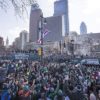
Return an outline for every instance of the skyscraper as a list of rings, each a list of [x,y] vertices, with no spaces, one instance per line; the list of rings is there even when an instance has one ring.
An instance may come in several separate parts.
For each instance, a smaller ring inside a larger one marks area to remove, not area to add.
[[[83,21],[80,26],[80,34],[82,35],[83,34],[87,34],[87,27],[85,23]]]
[[[21,50],[23,50],[25,46],[25,45],[28,41],[28,32],[24,30],[24,32],[23,30],[20,34],[20,42]]]
[[[9,40],[7,36],[6,43],[6,48],[10,47],[9,46]]]
[[[44,42],[51,41],[51,42],[60,41],[62,39],[62,35],[63,31],[62,32],[63,28],[63,27],[62,23],[63,25],[62,20],[62,16],[51,16],[53,17],[48,17],[46,18],[47,22],[46,26],[45,24],[45,30],[46,28],[49,32],[44,38]]]
[[[13,49],[16,50],[20,50],[21,48],[20,37],[19,37],[15,38],[15,39],[13,43]]]
[[[69,33],[69,25],[68,10],[68,0],[59,0],[60,1],[56,1],[54,4],[54,15],[46,18],[47,22],[47,23],[44,27],[43,25],[43,30],[48,29],[50,31],[48,35],[44,38],[44,42],[49,41],[58,41],[62,39],[62,35],[65,36],[67,36]],[[30,20],[29,35],[29,42],[37,42],[40,37],[39,26],[41,24],[39,24],[41,20],[40,17],[42,13],[42,10],[37,6],[39,5],[35,4],[31,6]]]
[[[4,42],[3,37],[0,36],[0,47],[3,46],[4,46]]]
[[[29,41],[32,42],[36,42],[38,39],[38,27],[41,13],[42,12],[38,5],[39,4],[34,4],[31,6],[30,19],[29,32]]]
[[[65,35],[64,33],[65,36],[69,34],[69,21],[68,8],[68,0],[57,0],[59,1],[55,1],[54,6],[54,16],[62,16],[63,14],[64,18],[64,25],[65,29],[64,27]]]

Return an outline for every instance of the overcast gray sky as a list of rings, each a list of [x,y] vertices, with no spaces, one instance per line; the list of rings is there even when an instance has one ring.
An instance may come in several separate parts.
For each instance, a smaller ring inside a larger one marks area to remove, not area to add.
[[[100,27],[99,29],[100,23],[100,0],[69,0],[69,17],[70,27],[70,31],[77,31],[79,34],[79,30],[80,24],[83,20],[86,23],[88,31],[88,33],[91,32],[100,32]],[[5,40],[8,35],[9,40],[10,38],[10,43],[12,43],[14,39],[18,36],[19,36],[20,31],[24,30],[24,29],[28,31],[29,31],[29,16],[25,16],[24,19],[17,17],[16,17],[14,12],[12,8],[13,7],[10,7],[7,12],[6,14],[3,10],[0,9],[0,36],[3,36]],[[37,0],[39,4],[43,11],[45,17],[48,16],[52,16],[53,12],[53,8],[54,6],[53,4],[55,0]]]

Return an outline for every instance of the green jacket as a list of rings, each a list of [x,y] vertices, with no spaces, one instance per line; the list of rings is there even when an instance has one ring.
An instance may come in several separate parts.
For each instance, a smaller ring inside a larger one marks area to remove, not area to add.
[[[58,92],[59,91],[59,87],[60,85],[58,80],[57,85],[57,86],[54,92],[49,95],[49,97],[53,100],[54,100],[54,98]]]

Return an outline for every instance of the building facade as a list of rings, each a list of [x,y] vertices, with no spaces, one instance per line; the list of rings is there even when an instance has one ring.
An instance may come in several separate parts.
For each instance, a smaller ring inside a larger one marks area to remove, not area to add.
[[[30,18],[29,31],[29,41],[32,42],[36,42],[38,39],[38,31],[39,27],[38,27],[40,19],[41,13],[42,12],[40,8],[39,8],[37,4],[33,4],[31,7]]]
[[[87,34],[87,27],[85,23],[83,21],[80,26],[80,34],[82,35],[83,34]]]
[[[48,33],[44,38],[44,42],[48,42],[48,41],[52,42],[59,41],[62,39],[63,27],[62,23],[63,25],[62,20],[62,16],[54,16],[56,17],[53,16],[51,17],[46,18],[47,22],[47,23],[44,27],[44,33],[46,28],[47,31],[48,29]]]
[[[64,34],[66,37],[69,33],[69,19],[68,6],[68,0],[57,0],[59,1],[55,1],[54,6],[54,16],[62,16],[63,14],[64,18],[64,24],[63,24],[65,28],[64,27],[65,33]]]
[[[5,50],[4,41],[3,37],[0,37],[0,55],[4,55]]]
[[[48,17],[46,18],[47,22],[47,23],[44,27],[44,25],[42,26],[43,30],[43,32],[44,32],[46,28],[49,32],[49,34],[47,34],[44,38],[44,42],[50,41],[51,42],[59,41],[61,40],[63,36],[68,36],[69,32],[69,25],[68,10],[68,0],[58,0],[60,1],[56,1],[54,4],[54,15],[50,17]],[[31,6],[30,18],[29,33],[29,42],[38,42],[38,38],[39,40],[41,36],[40,33],[41,35],[39,28],[40,23],[41,19],[42,10],[36,5],[38,4],[35,4]]]
[[[24,32],[23,30],[20,34],[20,42],[21,50],[24,50],[25,45],[28,41],[29,43],[28,38],[28,32],[24,30]]]
[[[4,41],[2,37],[0,37],[0,47],[3,46],[4,46]]]
[[[20,41],[20,37],[17,37],[13,43],[13,52],[14,50],[17,51],[15,50],[20,50],[21,46]]]
[[[85,55],[94,56],[98,56],[98,54],[100,58],[100,33],[90,33],[88,34],[78,35],[75,41],[76,44],[78,44],[76,53],[78,54]]]
[[[6,49],[10,48],[9,47],[9,40],[7,36],[6,43]]]

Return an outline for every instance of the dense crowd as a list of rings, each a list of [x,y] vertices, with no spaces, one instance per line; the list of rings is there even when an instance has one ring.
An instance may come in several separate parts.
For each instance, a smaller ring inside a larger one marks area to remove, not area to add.
[[[72,64],[68,63],[44,62],[44,63],[28,61],[16,60],[18,61],[4,61],[0,62],[1,71],[0,74],[0,76],[2,76],[5,78],[0,77],[0,96],[1,100],[100,100],[100,67],[90,66],[92,67],[83,66],[79,64],[77,65]],[[3,69],[6,71],[2,71],[1,69]]]

